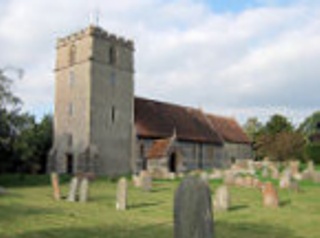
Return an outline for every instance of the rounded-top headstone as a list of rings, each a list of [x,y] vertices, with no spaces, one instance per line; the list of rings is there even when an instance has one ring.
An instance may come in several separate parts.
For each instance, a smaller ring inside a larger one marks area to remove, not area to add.
[[[214,229],[211,198],[211,193],[207,183],[198,178],[192,177],[186,177],[181,183],[176,191],[174,201],[174,238],[214,238]]]

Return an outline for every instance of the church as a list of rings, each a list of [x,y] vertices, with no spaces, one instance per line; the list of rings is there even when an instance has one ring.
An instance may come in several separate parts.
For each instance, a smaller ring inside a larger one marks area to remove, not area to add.
[[[87,28],[63,38],[58,39],[56,48],[57,52],[55,74],[54,143],[49,156],[48,169],[63,173],[91,172],[96,174],[113,176],[136,173],[142,170],[148,170],[155,173],[176,173],[198,169],[206,169],[228,167],[235,160],[252,158],[251,143],[235,119],[215,115],[198,109],[134,96],[134,42],[112,34],[97,26],[89,26]]]

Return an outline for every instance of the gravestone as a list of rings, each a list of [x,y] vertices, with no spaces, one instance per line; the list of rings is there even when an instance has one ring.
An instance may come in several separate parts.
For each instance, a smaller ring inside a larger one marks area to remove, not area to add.
[[[121,178],[118,183],[117,188],[116,205],[116,209],[121,211],[126,210],[127,204],[127,182],[126,178]]]
[[[209,176],[207,172],[204,171],[200,173],[200,179],[204,181],[204,182],[208,182],[209,180]]]
[[[313,182],[318,183],[320,183],[320,172],[318,172],[314,171],[312,175]]]
[[[269,170],[267,166],[264,166],[262,169],[261,177],[262,176],[264,178],[268,178],[269,176]]]
[[[315,171],[314,166],[314,162],[312,160],[308,161],[308,163],[307,170],[311,173],[313,173]]]
[[[245,178],[241,176],[237,176],[235,179],[235,185],[240,187],[245,186]]]
[[[227,186],[223,185],[218,188],[217,189],[215,193],[214,206],[214,211],[226,211],[230,208],[231,200],[229,191]]]
[[[263,187],[262,190],[263,200],[263,204],[265,207],[276,208],[279,206],[279,200],[278,195],[276,190],[271,182],[267,182]]]
[[[223,177],[223,172],[220,170],[213,170],[213,172],[209,175],[209,179],[222,179]]]
[[[280,174],[278,168],[276,166],[272,166],[270,167],[271,173],[272,180],[273,179],[279,179]]]
[[[290,188],[291,180],[291,175],[288,173],[284,173],[281,177],[279,181],[279,187],[284,189],[289,188]]]
[[[186,177],[181,183],[175,193],[174,204],[174,238],[214,238],[214,228],[211,195],[210,190],[207,183],[198,178],[192,177]]]
[[[7,192],[5,188],[0,186],[0,195],[5,195]]]
[[[150,191],[152,188],[152,178],[148,171],[141,171],[140,174],[140,178],[141,188],[145,191]]]
[[[79,181],[77,177],[73,177],[70,184],[69,192],[67,200],[71,202],[75,202],[76,200],[78,187],[79,185],[78,186]]]
[[[87,177],[83,176],[80,181],[79,190],[79,201],[82,202],[87,202],[88,198],[89,188],[89,181]]]
[[[234,185],[235,183],[235,177],[233,171],[229,170],[227,171],[225,171],[224,176],[224,184],[227,185]]]
[[[293,176],[298,173],[299,173],[300,162],[298,161],[290,161],[289,163],[289,167],[291,171],[291,173]]]
[[[141,187],[141,181],[140,176],[134,174],[132,177],[133,185],[136,187]]]
[[[59,178],[57,173],[53,172],[52,174],[51,172],[51,182],[53,190],[53,196],[55,200],[60,200],[60,193],[59,182]]]

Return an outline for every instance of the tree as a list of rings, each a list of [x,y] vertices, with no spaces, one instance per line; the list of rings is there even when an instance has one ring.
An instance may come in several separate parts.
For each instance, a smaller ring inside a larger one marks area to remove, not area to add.
[[[19,126],[21,121],[19,117],[20,110],[21,106],[21,100],[17,96],[12,93],[11,87],[13,83],[13,79],[5,75],[5,71],[10,69],[18,73],[18,76],[21,77],[21,70],[12,68],[6,68],[4,69],[0,69],[0,173],[11,168],[12,162],[11,160],[13,152],[12,143],[18,133],[17,127]]]
[[[310,159],[317,163],[320,163],[320,111],[317,111],[305,119],[303,123],[299,126],[299,131],[304,135],[307,142],[306,146],[305,147],[305,155],[307,159]]]
[[[285,161],[290,159],[294,159],[303,158],[305,142],[304,138],[302,134],[298,132],[287,132],[283,131],[273,135],[267,134],[260,135],[257,140],[256,145],[258,149],[258,155],[262,156],[266,156],[270,157],[270,159],[278,161]]]
[[[20,161],[20,166],[23,172],[37,173],[41,172],[44,173],[46,168],[46,162],[48,151],[50,150],[52,143],[52,115],[47,115],[43,117],[40,123],[36,123],[33,117],[30,117],[29,126],[25,128],[21,132],[14,143],[14,149],[15,155]]]
[[[287,120],[287,118],[281,115],[277,114],[275,116],[274,114],[266,124],[264,128],[264,132],[267,134],[272,135],[276,135],[277,133],[284,132],[291,132],[293,131],[293,127],[291,123]]]
[[[256,140],[255,147],[258,156],[262,157],[267,156],[274,160],[284,161],[289,159],[298,158],[302,158],[304,149],[305,142],[304,138],[302,134],[294,131],[294,128],[287,118],[281,115],[273,115],[270,119],[262,129],[258,136]]]
[[[250,140],[254,142],[256,137],[259,133],[263,127],[262,123],[260,122],[259,121],[257,117],[251,117],[253,118],[248,118],[247,122],[244,124],[243,128],[245,132],[248,136],[250,139]]]

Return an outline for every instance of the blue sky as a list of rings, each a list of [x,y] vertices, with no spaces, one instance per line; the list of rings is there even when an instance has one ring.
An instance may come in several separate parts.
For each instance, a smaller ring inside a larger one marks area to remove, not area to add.
[[[15,84],[14,90],[25,102],[24,109],[40,117],[45,113],[53,113],[55,48],[56,39],[79,30],[94,22],[94,13],[99,9],[99,25],[109,31],[134,40],[136,48],[135,57],[135,91],[137,95],[162,101],[166,101],[194,107],[200,107],[206,111],[217,114],[235,117],[242,123],[249,117],[256,116],[265,122],[271,114],[278,113],[286,115],[296,124],[320,107],[319,81],[320,69],[320,2],[311,0],[268,0],[264,1],[216,0],[177,0],[173,1],[151,0],[92,1],[62,0],[12,0],[0,2],[0,43],[2,47],[0,58],[0,66],[15,65],[25,69],[25,78]]]

